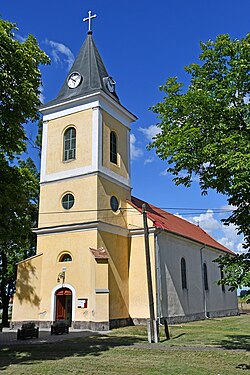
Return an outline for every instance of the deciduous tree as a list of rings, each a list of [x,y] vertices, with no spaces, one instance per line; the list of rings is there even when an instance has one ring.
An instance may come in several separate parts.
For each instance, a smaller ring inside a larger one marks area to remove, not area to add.
[[[199,177],[199,181],[202,193],[207,195],[208,189],[215,189],[218,193],[225,194],[228,198],[228,203],[235,207],[230,217],[225,220],[225,224],[233,223],[244,236],[244,245],[246,249],[246,253],[233,259],[220,259],[221,264],[224,268],[225,278],[223,282],[234,286],[241,285],[249,286],[250,262],[249,258],[250,238],[250,108],[249,100],[250,88],[250,33],[240,40],[230,39],[229,35],[219,35],[215,41],[210,40],[206,43],[201,43],[200,63],[194,63],[184,68],[191,77],[190,83],[187,89],[183,91],[183,84],[179,82],[176,77],[168,79],[166,83],[161,88],[164,94],[163,100],[151,108],[158,116],[160,121],[157,125],[159,129],[159,133],[153,140],[149,147],[155,149],[160,158],[167,161],[170,165],[168,171],[173,174],[175,183],[190,186],[195,175]]]
[[[16,263],[30,255],[34,252],[34,238],[31,230],[36,224],[38,205],[38,194],[39,190],[38,175],[34,164],[30,158],[22,162],[18,156],[26,149],[26,143],[25,124],[29,121],[33,122],[39,119],[38,111],[41,77],[39,65],[49,63],[49,58],[39,47],[35,38],[31,34],[24,42],[20,42],[15,38],[16,24],[0,19],[0,300],[3,310],[3,322],[6,326],[8,319],[8,308],[9,298],[14,290],[15,278],[15,267]]]
[[[17,40],[14,33],[17,29],[16,25],[8,21],[0,19],[0,156],[13,156],[14,153],[19,153],[25,150],[26,145],[25,143],[26,137],[24,124],[30,121],[36,121],[38,118],[38,107],[40,104],[39,96],[41,83],[41,74],[39,68],[39,64],[49,64],[49,57],[39,47],[35,38],[31,35],[22,43]]]

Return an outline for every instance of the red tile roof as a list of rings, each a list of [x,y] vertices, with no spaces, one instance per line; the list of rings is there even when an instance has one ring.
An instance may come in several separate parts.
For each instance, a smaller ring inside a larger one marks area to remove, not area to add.
[[[132,196],[131,201],[127,201],[135,208],[141,212],[142,204],[145,203],[148,218],[152,220],[154,227],[160,228],[175,234],[183,236],[195,241],[197,241],[205,245],[210,246],[227,253],[234,254],[234,253],[215,240],[206,232],[202,228],[187,221],[181,218],[163,210],[153,205],[143,201],[137,198]]]
[[[109,255],[107,251],[107,250],[102,247],[98,249],[90,248],[89,248],[92,253],[96,259],[109,259]]]

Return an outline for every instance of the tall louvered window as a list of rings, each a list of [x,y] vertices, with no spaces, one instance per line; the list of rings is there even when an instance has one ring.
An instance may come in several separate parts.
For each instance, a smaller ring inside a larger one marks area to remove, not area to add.
[[[187,282],[186,267],[186,262],[184,258],[181,258],[181,275],[182,289],[187,289]]]
[[[64,134],[64,161],[72,160],[76,158],[76,129],[73,127],[71,127],[67,129]]]
[[[110,161],[115,164],[117,164],[117,138],[115,132],[111,131],[110,136]]]
[[[203,265],[203,269],[204,285],[204,289],[207,290],[209,289],[208,285],[208,281],[207,266],[205,262]]]

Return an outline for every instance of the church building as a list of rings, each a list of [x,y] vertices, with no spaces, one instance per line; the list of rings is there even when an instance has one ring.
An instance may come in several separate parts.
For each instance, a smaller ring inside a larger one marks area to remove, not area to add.
[[[218,256],[232,252],[217,242],[199,227],[139,199],[131,196],[130,167],[130,125],[138,118],[122,105],[117,94],[115,81],[108,73],[96,46],[89,26],[88,35],[57,97],[42,107],[43,123],[39,216],[38,228],[33,229],[37,236],[37,246],[36,255],[19,263],[17,270],[16,291],[13,304],[12,327],[19,326],[26,321],[33,321],[41,327],[48,327],[56,320],[66,320],[71,327],[98,330],[107,330],[113,327],[129,324],[144,324],[149,317],[149,309],[142,209],[142,204],[146,203],[155,316],[159,319],[167,318],[169,322],[181,322],[218,316],[238,314],[236,293],[215,283],[224,275],[217,264],[213,262]],[[93,16],[89,13],[89,25]]]

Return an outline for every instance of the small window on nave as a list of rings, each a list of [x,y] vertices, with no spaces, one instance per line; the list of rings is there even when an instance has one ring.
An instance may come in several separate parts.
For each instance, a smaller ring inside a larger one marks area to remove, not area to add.
[[[68,253],[64,253],[64,255],[63,253],[59,259],[59,262],[68,262],[72,261],[72,258],[70,254]]]
[[[186,267],[186,262],[184,258],[181,258],[181,275],[182,289],[187,289],[187,282]]]
[[[224,274],[223,269],[224,268],[220,267],[220,276],[222,281],[224,278]],[[225,292],[225,285],[223,284],[221,284],[222,291]]]
[[[208,281],[207,266],[205,262],[203,265],[203,273],[204,285],[204,289],[207,290],[209,289],[208,285]]]
[[[114,131],[111,131],[110,136],[110,162],[117,164],[117,137]]]
[[[65,161],[74,160],[76,157],[76,129],[73,127],[69,127],[64,133],[64,147],[63,160]]]

